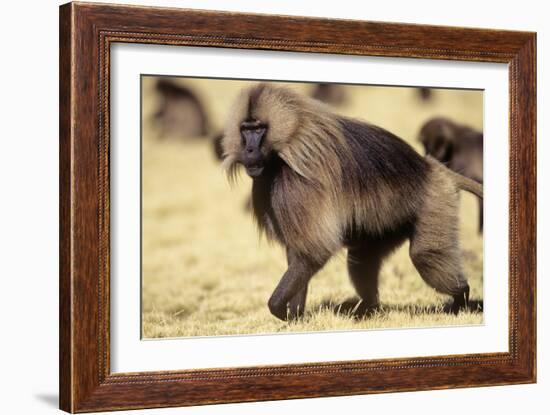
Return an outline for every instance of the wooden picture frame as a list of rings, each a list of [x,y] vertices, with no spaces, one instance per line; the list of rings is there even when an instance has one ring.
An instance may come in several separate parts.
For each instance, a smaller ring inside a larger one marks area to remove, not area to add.
[[[69,412],[83,412],[328,396],[526,383],[536,380],[536,71],[536,33],[280,16],[82,3],[70,3],[60,7],[60,408]],[[254,49],[504,63],[509,65],[510,146],[509,299],[509,352],[429,357],[299,364],[276,366],[135,373],[110,373],[109,303],[110,239],[109,204],[109,90],[110,46],[117,42],[151,44],[204,46],[223,48]]]

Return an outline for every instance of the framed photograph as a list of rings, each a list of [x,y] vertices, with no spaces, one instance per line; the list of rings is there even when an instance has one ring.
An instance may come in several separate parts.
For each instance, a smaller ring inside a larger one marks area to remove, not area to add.
[[[536,33],[99,4],[69,3],[60,7],[60,408],[70,413],[527,383],[536,382],[536,104]]]

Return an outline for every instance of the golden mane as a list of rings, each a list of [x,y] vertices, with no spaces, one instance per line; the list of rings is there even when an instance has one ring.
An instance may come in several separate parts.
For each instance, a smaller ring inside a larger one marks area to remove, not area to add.
[[[341,163],[337,153],[347,148],[338,119],[325,104],[300,94],[288,88],[274,86],[262,83],[243,90],[235,102],[229,115],[222,144],[224,151],[224,166],[231,178],[235,177],[239,155],[241,150],[240,123],[251,116],[269,125],[266,135],[266,143],[293,171],[309,181],[330,189],[339,188],[342,177]]]

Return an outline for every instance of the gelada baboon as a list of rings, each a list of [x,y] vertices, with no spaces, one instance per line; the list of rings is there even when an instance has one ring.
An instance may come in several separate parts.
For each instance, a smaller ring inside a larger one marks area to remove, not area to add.
[[[264,83],[244,90],[235,103],[227,124],[223,143],[226,167],[230,178],[234,179],[240,164],[253,179],[252,192],[254,215],[261,230],[286,247],[288,267],[268,302],[269,310],[277,317],[284,320],[300,317],[304,311],[308,282],[340,248],[347,247],[349,276],[364,304],[370,308],[378,306],[378,276],[382,260],[405,240],[410,239],[410,256],[423,279],[436,290],[454,296],[453,311],[457,312],[468,301],[469,287],[462,267],[458,236],[458,189],[463,189],[482,196],[482,188],[478,183],[452,172],[431,157],[422,157],[403,141],[389,132],[370,124],[337,115],[320,102],[285,89]]]
[[[419,135],[419,141],[423,144],[426,154],[431,156],[443,163],[452,170],[478,182],[483,184],[483,133],[466,126],[457,124],[446,118],[433,118],[425,123],[421,129]],[[479,233],[483,228],[483,200],[479,197]]]
[[[417,88],[417,93],[419,97],[422,101],[429,101],[431,100],[433,95],[432,90],[431,88],[423,87],[419,87],[421,88]]]
[[[312,97],[316,99],[331,105],[336,106],[342,105],[346,102],[347,98],[346,91],[342,85],[324,83],[320,83],[315,85],[312,93]]]
[[[183,138],[189,138],[206,136],[208,129],[208,122],[205,110],[199,99],[192,90],[175,82],[165,78],[160,78],[156,84],[156,91],[159,96],[159,105],[157,110],[153,116],[153,120],[159,129],[159,136],[162,138],[169,136]]]

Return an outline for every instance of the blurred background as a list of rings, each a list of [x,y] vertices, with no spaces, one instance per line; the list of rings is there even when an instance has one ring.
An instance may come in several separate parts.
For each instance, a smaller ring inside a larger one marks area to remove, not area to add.
[[[424,283],[409,259],[407,243],[386,261],[380,276],[380,310],[370,317],[357,316],[354,312],[359,301],[348,279],[344,252],[332,259],[311,282],[303,321],[287,323],[278,320],[269,313],[267,300],[286,268],[286,258],[281,248],[259,237],[249,209],[250,180],[243,172],[237,185],[230,187],[220,165],[219,141],[228,111],[239,92],[250,81],[142,76],[142,336],[148,338],[248,334],[299,331],[338,330],[481,324],[483,320],[483,239],[478,227],[478,201],[471,194],[461,193],[461,240],[465,269],[471,288],[471,307],[457,316],[448,313],[449,297],[438,294]],[[339,114],[358,118],[385,128],[402,138],[423,155],[426,149],[419,139],[422,127],[433,118],[448,120],[456,131],[476,131],[482,141],[483,119],[483,91],[425,88],[276,82],[327,103]]]

